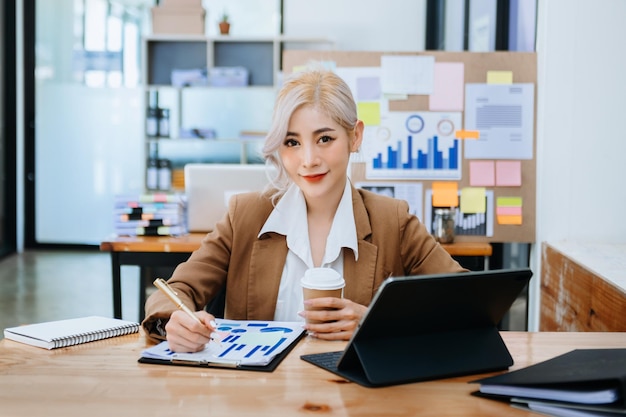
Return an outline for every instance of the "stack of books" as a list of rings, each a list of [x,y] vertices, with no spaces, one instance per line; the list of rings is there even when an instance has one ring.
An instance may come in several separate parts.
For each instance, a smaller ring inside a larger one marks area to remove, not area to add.
[[[182,235],[188,233],[186,217],[186,199],[184,194],[170,193],[152,193],[148,194],[121,195],[115,197],[114,218],[114,230],[117,235],[126,236],[159,236]]]

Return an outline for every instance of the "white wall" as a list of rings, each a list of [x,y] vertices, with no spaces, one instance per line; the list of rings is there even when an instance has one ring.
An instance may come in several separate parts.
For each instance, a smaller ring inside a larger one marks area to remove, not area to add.
[[[317,37],[323,36],[333,39],[337,50],[356,51],[422,51],[425,47],[426,0],[418,0],[355,0],[351,1],[341,0],[284,0],[284,34],[290,36]]]
[[[626,135],[618,123],[626,117],[626,26],[622,25],[626,12],[626,2],[622,0],[538,0],[537,52],[538,56],[537,155],[537,241],[531,255],[531,266],[537,277],[541,268],[540,245],[546,241],[571,240],[610,242],[626,242],[626,222],[622,220],[626,199],[625,185],[626,177]],[[539,280],[533,280],[535,285],[531,293],[530,327],[535,330],[538,326],[539,300]]]

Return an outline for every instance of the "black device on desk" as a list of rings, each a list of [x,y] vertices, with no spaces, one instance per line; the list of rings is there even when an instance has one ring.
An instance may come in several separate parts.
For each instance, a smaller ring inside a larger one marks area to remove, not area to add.
[[[496,326],[532,277],[532,272],[525,268],[392,278],[386,279],[378,290],[360,324],[344,351],[302,355],[302,359],[352,381],[368,387],[384,386],[506,369],[513,364],[513,360]]]

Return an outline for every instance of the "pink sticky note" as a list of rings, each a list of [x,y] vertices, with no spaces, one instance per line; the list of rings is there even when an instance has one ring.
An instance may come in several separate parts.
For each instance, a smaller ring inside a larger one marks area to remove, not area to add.
[[[475,187],[487,187],[495,185],[495,180],[494,161],[472,160],[469,163],[470,182],[470,186]]]
[[[505,216],[522,216],[522,207],[506,207],[498,206],[500,207],[496,207],[496,214],[500,216],[500,215]]]
[[[432,111],[462,111],[464,107],[464,64],[459,62],[435,62],[434,67],[433,92],[429,97],[429,109]]]
[[[522,182],[521,173],[521,161],[516,161],[500,160],[496,162],[495,170],[496,172],[496,186],[512,186],[517,187],[521,186]]]

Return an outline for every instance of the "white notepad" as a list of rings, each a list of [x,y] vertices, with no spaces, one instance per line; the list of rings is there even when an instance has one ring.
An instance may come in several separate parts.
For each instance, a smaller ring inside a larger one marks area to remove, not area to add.
[[[139,323],[112,318],[95,316],[47,322],[4,329],[4,338],[42,348],[51,349],[74,345],[139,332]]]

